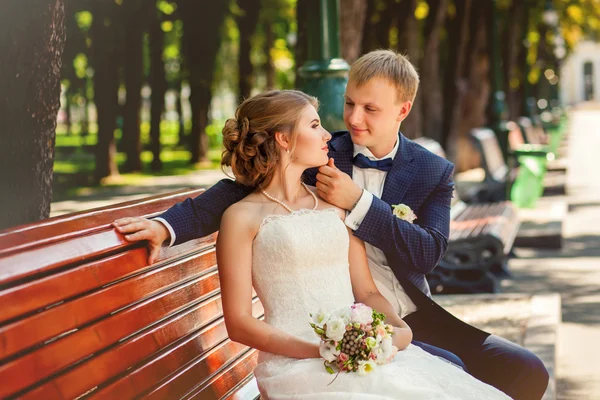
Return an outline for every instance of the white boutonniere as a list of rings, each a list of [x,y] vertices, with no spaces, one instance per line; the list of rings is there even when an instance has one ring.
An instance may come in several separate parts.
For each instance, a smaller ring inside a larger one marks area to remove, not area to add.
[[[395,216],[399,218],[412,224],[417,217],[413,211],[410,207],[404,204],[400,204],[396,205],[392,205],[393,213]]]

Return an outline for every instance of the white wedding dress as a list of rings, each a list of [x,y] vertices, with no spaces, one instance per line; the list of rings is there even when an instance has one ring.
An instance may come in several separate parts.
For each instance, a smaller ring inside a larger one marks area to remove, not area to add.
[[[333,310],[352,305],[354,301],[349,273],[348,256],[349,237],[345,226],[334,209],[316,211],[308,210],[297,211],[287,215],[272,215],[263,221],[254,241],[252,274],[254,287],[265,309],[265,322],[282,330],[317,344],[319,339],[309,325],[310,315],[320,308]],[[326,372],[321,359],[293,359],[261,351],[255,374],[263,398],[271,400],[288,399],[317,399],[321,400],[350,399],[483,399],[488,400],[509,398],[501,392],[477,380],[457,367],[425,352],[417,346],[409,345],[407,349],[399,352],[392,363],[379,366],[370,374],[361,376],[356,373],[342,373],[331,383],[335,376]]]

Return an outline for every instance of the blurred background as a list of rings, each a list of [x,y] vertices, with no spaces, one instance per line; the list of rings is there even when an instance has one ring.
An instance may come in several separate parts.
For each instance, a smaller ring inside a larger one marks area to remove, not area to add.
[[[311,39],[319,21],[334,23],[334,15],[324,15],[319,1],[271,0],[207,1],[185,0],[65,0],[66,39],[61,74],[61,104],[58,119],[54,164],[53,201],[70,198],[78,188],[99,185],[131,185],[144,176],[185,174],[198,168],[218,168],[221,150],[221,128],[242,98],[267,89],[305,88],[298,70],[306,63]],[[584,94],[575,93],[561,77],[564,62],[583,40],[595,40],[600,32],[600,4],[594,0],[509,0],[487,1],[451,0],[340,0],[339,11],[340,48],[338,56],[351,63],[363,53],[380,48],[391,48],[406,54],[419,70],[422,82],[413,110],[400,129],[410,138],[427,136],[440,142],[460,172],[480,165],[468,139],[469,130],[497,119],[509,119],[551,111],[560,104],[559,87],[564,88],[564,101],[570,103],[593,98],[592,65],[587,64],[585,72],[575,71],[576,79],[587,79]],[[322,35],[314,39],[315,45],[335,46]],[[493,105],[494,92],[503,92],[503,106]],[[343,103],[341,97],[320,100]],[[330,131],[342,127],[330,122]]]

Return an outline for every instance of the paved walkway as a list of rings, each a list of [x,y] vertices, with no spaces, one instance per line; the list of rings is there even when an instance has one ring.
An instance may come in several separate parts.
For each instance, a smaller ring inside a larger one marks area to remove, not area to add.
[[[563,225],[564,246],[561,251],[516,249],[518,258],[510,260],[510,267],[515,280],[505,282],[503,290],[507,292],[536,293],[559,292],[562,297],[563,322],[558,331],[556,378],[558,400],[600,399],[600,178],[598,171],[600,140],[600,109],[582,108],[571,113],[568,151],[567,196],[556,197],[556,201],[566,201],[570,207]]]

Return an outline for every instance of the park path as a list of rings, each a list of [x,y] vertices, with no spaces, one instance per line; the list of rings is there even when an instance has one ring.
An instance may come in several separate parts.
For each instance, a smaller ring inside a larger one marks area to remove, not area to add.
[[[516,249],[517,258],[511,260],[509,264],[515,278],[502,287],[504,292],[534,293],[559,292],[562,299],[562,322],[558,331],[556,374],[557,382],[557,396],[559,400],[600,399],[600,175],[600,109],[588,106],[573,110],[570,114],[570,131],[568,141],[567,171],[566,182],[567,186],[566,195],[557,197],[556,201],[566,201],[569,206],[567,215],[563,223],[564,246],[561,250],[540,250]]]

